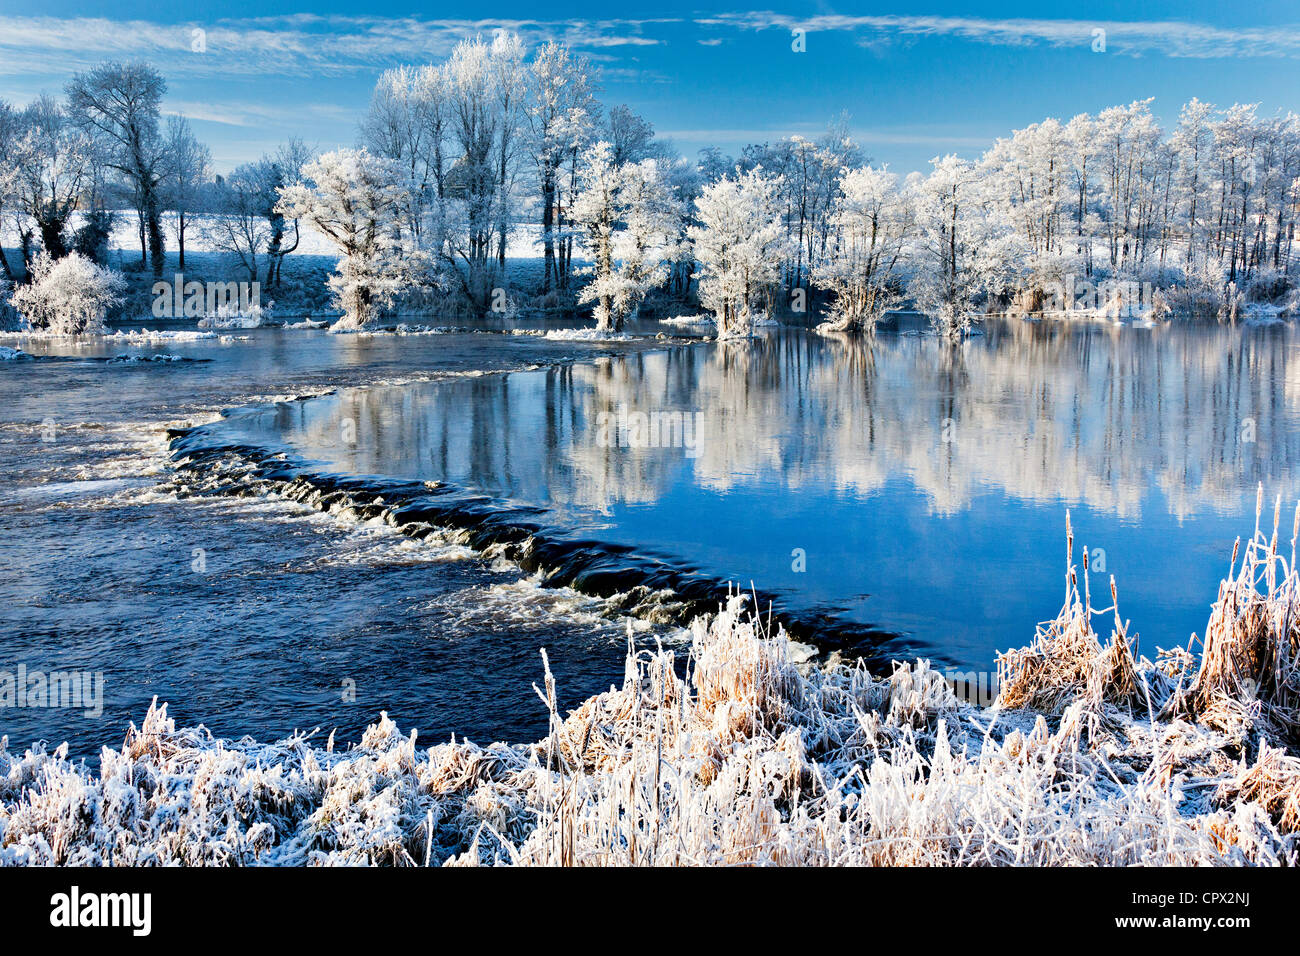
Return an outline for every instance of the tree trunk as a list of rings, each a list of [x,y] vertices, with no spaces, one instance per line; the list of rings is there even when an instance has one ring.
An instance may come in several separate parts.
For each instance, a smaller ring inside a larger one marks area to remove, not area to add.
[[[542,185],[542,223],[544,242],[544,267],[543,294],[551,291],[556,267],[554,237],[555,213],[555,188],[554,171],[548,167],[543,174]]]
[[[159,278],[162,274],[164,263],[165,248],[160,219],[160,213],[155,186],[151,183],[146,189],[145,200],[146,221],[149,243],[149,253],[154,276]]]
[[[283,217],[273,215],[270,220],[272,232],[268,247],[268,264],[265,281],[268,289],[274,285],[274,279],[283,241],[284,227]]]

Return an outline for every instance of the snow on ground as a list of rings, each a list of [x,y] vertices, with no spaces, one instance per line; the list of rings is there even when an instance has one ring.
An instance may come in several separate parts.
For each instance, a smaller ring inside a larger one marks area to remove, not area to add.
[[[138,330],[120,330],[99,336],[106,343],[120,343],[124,345],[145,346],[206,340],[216,340],[219,344],[226,345],[248,340],[249,336],[242,336],[223,334],[209,330],[154,330],[142,328]]]
[[[1242,311],[1243,320],[1254,324],[1265,325],[1280,324],[1296,317],[1300,312],[1300,294],[1293,293],[1292,297],[1287,301],[1282,303],[1250,302],[1246,303]]]
[[[220,308],[216,314],[204,316],[197,324],[199,329],[249,329],[261,327],[266,313],[260,308],[255,307],[247,311],[228,311]]]
[[[573,328],[569,329],[552,329],[544,332],[539,336],[549,340],[564,341],[629,341],[639,337],[625,332],[616,332],[600,330],[595,328]],[[533,330],[514,330],[514,334],[532,335],[537,333]]]
[[[52,341],[97,341],[135,345],[145,345],[172,342],[189,342],[201,340],[219,339],[223,341],[237,341],[233,336],[219,336],[217,332],[205,330],[155,330],[142,328],[138,330],[122,329],[106,333],[83,333],[74,335],[40,330],[10,331],[0,332],[0,339],[7,340]],[[7,349],[20,353],[22,349]]]
[[[660,319],[661,324],[676,326],[691,327],[708,327],[715,326],[716,322],[713,317],[705,315],[693,315],[691,316],[680,316]]]
[[[142,328],[138,330],[126,329],[103,335],[105,341],[120,341],[127,344],[140,345],[170,342],[186,342],[221,338],[215,331],[205,330],[201,331],[181,330],[153,330]]]

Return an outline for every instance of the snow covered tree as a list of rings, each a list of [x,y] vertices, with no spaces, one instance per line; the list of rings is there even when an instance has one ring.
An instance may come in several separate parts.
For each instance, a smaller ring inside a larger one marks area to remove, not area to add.
[[[609,109],[602,124],[602,136],[611,145],[614,161],[620,166],[648,159],[664,159],[665,144],[656,140],[653,124],[624,104],[620,104]]]
[[[260,261],[270,243],[270,225],[264,214],[268,200],[263,179],[256,164],[249,163],[240,166],[214,186],[211,195],[214,215],[204,218],[200,227],[203,237],[213,250],[237,257],[251,283],[259,280]],[[278,196],[271,195],[270,202],[278,202]]]
[[[571,215],[585,233],[584,245],[592,259],[593,281],[580,291],[579,302],[594,302],[598,330],[621,332],[626,318],[634,315],[649,290],[666,282],[670,262],[681,254],[677,241],[682,213],[660,162],[651,158],[635,163],[615,164],[613,145],[602,140],[585,152],[579,189]]]
[[[761,166],[781,181],[779,200],[786,232],[788,261],[784,262],[783,277],[788,287],[805,286],[809,280],[811,267],[826,255],[831,233],[830,216],[840,189],[839,180],[843,170],[861,166],[864,162],[861,150],[848,134],[847,117],[843,117],[815,141],[796,135],[781,140],[774,144],[750,145],[745,148],[739,165],[745,169]],[[717,161],[710,157],[710,166]]]
[[[1068,218],[1070,209],[1071,143],[1067,130],[1055,118],[1015,131],[1010,138],[999,139],[978,164],[978,177],[988,202],[1005,217],[1025,246],[1025,288],[1017,290],[1017,306],[1031,312],[1041,310],[1046,284],[1059,282],[1076,269],[1076,253],[1066,242],[1069,237]]]
[[[46,330],[56,334],[75,334],[103,331],[108,309],[121,301],[125,283],[118,273],[102,267],[74,251],[57,260],[44,251],[33,261],[30,282],[15,289],[10,296],[10,304],[26,321],[30,328]]]
[[[1014,277],[1001,269],[1010,268],[1016,257],[1008,244],[1013,239],[1008,228],[998,226],[995,210],[989,210],[975,164],[952,155],[933,160],[933,169],[927,178],[915,173],[911,184],[917,231],[909,290],[920,309],[928,314],[937,331],[951,339],[960,338],[969,328],[977,297],[996,282],[1010,283]]]
[[[594,85],[593,68],[586,58],[572,55],[565,46],[550,41],[539,49],[531,65],[533,90],[532,100],[526,110],[540,196],[544,265],[542,293],[564,285],[557,259],[557,228],[561,212],[559,206],[561,168],[566,158],[588,141],[598,107],[593,94]]]
[[[175,232],[178,244],[178,263],[181,270],[185,269],[185,242],[190,215],[199,204],[201,191],[211,178],[211,154],[209,149],[197,141],[187,120],[180,116],[173,116],[168,121],[165,143],[167,161],[161,188],[163,206],[176,214]]]
[[[159,72],[147,64],[106,62],[87,72],[76,74],[67,87],[69,112],[75,122],[103,139],[108,147],[103,157],[105,164],[118,171],[131,182],[148,245],[150,262],[155,276],[162,275],[164,242],[161,220],[160,186],[165,168],[165,148],[159,125],[161,100],[166,91],[166,83]]]
[[[615,315],[615,300],[621,292],[614,268],[613,234],[619,217],[619,191],[621,183],[620,171],[613,161],[611,145],[603,140],[586,151],[580,178],[581,185],[572,209],[574,220],[585,232],[584,244],[591,259],[594,281],[581,291],[579,300],[597,302],[594,312],[598,330],[614,331],[616,320],[621,332],[621,315]]]
[[[826,254],[812,271],[812,283],[834,294],[833,319],[828,325],[828,331],[874,331],[875,324],[899,297],[900,267],[913,224],[912,213],[906,198],[900,191],[897,177],[883,169],[868,166],[845,172],[840,181],[842,193],[830,215],[831,238]]]
[[[672,179],[673,165],[663,158],[648,158],[622,166],[623,185],[620,193],[623,227],[615,236],[615,255],[635,297],[628,312],[633,315],[648,291],[662,285],[667,281],[672,264],[686,256],[683,227],[684,211]]]
[[[687,229],[700,270],[699,286],[701,302],[715,315],[720,337],[751,335],[754,309],[761,297],[778,282],[787,244],[781,218],[779,200],[780,180],[757,168],[706,186],[695,202],[699,225]]]
[[[455,221],[447,233],[448,249],[443,253],[445,262],[461,271],[461,288],[471,305],[484,312],[490,304],[492,290],[504,267],[513,189],[519,161],[518,134],[522,120],[523,48],[518,36],[501,31],[490,43],[479,37],[458,43],[446,65],[449,82],[449,135],[459,153],[454,174],[456,191],[460,194]]]
[[[15,195],[18,183],[18,173],[17,150],[22,127],[21,114],[5,101],[0,99],[0,231],[4,230],[4,220],[7,213],[15,203]],[[0,243],[0,281],[11,285],[17,277]]]
[[[73,125],[62,106],[50,96],[40,96],[24,111],[16,122],[20,131],[10,149],[12,171],[7,179],[12,202],[35,226],[46,254],[55,259],[61,258],[70,251],[68,224],[80,203],[96,158],[90,137]]]
[[[504,274],[509,236],[513,222],[518,177],[522,158],[521,141],[525,117],[524,110],[529,76],[525,63],[526,49],[519,35],[508,31],[497,31],[491,46],[491,60],[492,86],[499,129],[494,151],[496,186],[495,220],[498,267]]]
[[[1093,239],[1101,230],[1100,218],[1094,202],[1098,191],[1095,180],[1098,157],[1095,119],[1085,113],[1076,115],[1066,124],[1065,131],[1069,146],[1070,232],[1071,236],[1069,250],[1085,275],[1091,276],[1094,268]]]
[[[1074,117],[1064,127],[1050,118],[998,141],[976,165],[974,222],[993,227],[996,242],[975,244],[982,256],[1002,248],[1003,266],[987,263],[990,306],[1007,296],[992,287],[1019,281],[1011,308],[1031,312],[1045,307],[1047,284],[1071,287],[1071,277],[1081,272],[1094,293],[1105,284],[1149,282],[1172,293],[1180,308],[1223,312],[1240,298],[1279,300],[1295,283],[1290,253],[1298,214],[1296,184],[1300,171],[1300,120],[1293,113],[1264,120],[1253,105],[1237,105],[1222,111],[1194,99],[1183,107],[1176,129],[1167,138],[1151,115],[1149,100]],[[1073,303],[1093,312],[1102,304],[1098,298],[1089,306]]]
[[[1097,117],[1096,128],[1102,201],[1108,213],[1103,222],[1110,269],[1116,273],[1139,268],[1148,251],[1151,237],[1152,219],[1157,209],[1156,198],[1161,185],[1157,180],[1158,166],[1155,152],[1160,139],[1160,131],[1150,112],[1150,99],[1103,110]]]
[[[301,139],[291,138],[272,154],[266,154],[253,167],[258,209],[267,222],[268,234],[266,249],[267,264],[264,283],[268,289],[278,286],[284,259],[298,248],[301,237],[299,220],[285,216],[279,205],[279,195],[282,190],[302,182],[302,170],[313,157],[311,152]],[[290,231],[294,237],[291,242],[286,239]]]
[[[1172,142],[1179,159],[1180,186],[1179,197],[1184,204],[1186,220],[1186,261],[1191,264],[1196,258],[1199,235],[1205,228],[1204,219],[1207,213],[1210,164],[1212,143],[1212,124],[1213,106],[1194,98],[1182,108],[1177,129],[1173,135]]]
[[[338,331],[359,328],[413,286],[431,284],[428,256],[402,240],[401,228],[409,202],[405,172],[392,161],[362,150],[344,149],[325,154],[302,167],[304,182],[281,189],[280,212],[289,219],[304,219],[337,246],[342,256],[330,285],[345,316],[333,327]]]
[[[446,197],[447,150],[450,80],[446,66],[425,65],[420,67],[402,66],[382,73],[372,94],[368,112],[361,125],[362,142],[373,154],[395,161],[405,172],[410,198],[407,227],[411,235],[424,241],[427,248],[437,250],[440,245],[444,220],[442,205]]]

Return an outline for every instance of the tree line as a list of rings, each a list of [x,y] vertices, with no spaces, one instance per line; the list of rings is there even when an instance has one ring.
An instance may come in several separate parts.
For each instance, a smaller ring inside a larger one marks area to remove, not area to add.
[[[148,65],[107,63],[71,78],[62,100],[43,95],[21,110],[0,102],[0,219],[17,238],[22,270],[1,255],[5,278],[20,285],[40,254],[56,261],[74,253],[103,264],[115,215],[134,215],[142,265],[161,275],[169,229],[183,265],[186,235],[195,229],[255,280],[274,287],[306,224],[336,245],[341,261],[330,283],[347,323],[358,325],[411,301],[474,312],[590,308],[599,327],[616,332],[653,297],[703,305],[726,333],[744,334],[763,313],[824,311],[828,330],[870,330],[888,310],[909,303],[958,336],[979,311],[1101,310],[1113,306],[1123,284],[1148,283],[1165,293],[1159,304],[1234,313],[1247,300],[1295,300],[1294,237],[1300,206],[1300,117],[1261,115],[1256,105],[1185,104],[1173,130],[1161,130],[1147,100],[1018,129],[975,159],[937,157],[928,172],[901,177],[869,161],[841,118],[815,140],[797,136],[747,147],[735,158],[710,147],[689,161],[629,107],[602,104],[598,70],[588,59],[553,41],[530,51],[514,33],[462,40],[444,62],[394,68],[380,75],[353,146],[317,156],[298,139],[226,176],[213,176],[210,153],[180,116],[162,117],[166,80]],[[1094,297],[1061,300],[1058,290],[1077,283]]]

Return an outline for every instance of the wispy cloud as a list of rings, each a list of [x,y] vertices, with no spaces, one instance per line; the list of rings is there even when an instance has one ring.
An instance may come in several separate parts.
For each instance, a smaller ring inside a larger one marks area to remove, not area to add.
[[[758,11],[701,16],[690,22],[674,18],[542,19],[447,18],[433,19],[301,14],[174,23],[94,17],[0,16],[0,76],[19,77],[81,70],[105,58],[148,59],[175,76],[344,75],[397,63],[445,57],[460,39],[507,29],[518,33],[530,44],[559,39],[602,60],[683,40],[708,47],[725,42],[727,33],[775,29],[847,33],[861,46],[874,48],[930,38],[950,38],[986,45],[1090,48],[1097,30],[1105,30],[1106,51],[1123,55],[1157,54],[1175,57],[1223,58],[1300,57],[1300,25],[1234,28],[1179,21],[1121,21],[1034,18],[1010,19],[970,17],[826,14],[809,17]]]
[[[1125,55],[1161,54],[1172,57],[1215,58],[1243,58],[1266,57],[1300,58],[1300,25],[1232,28],[1180,21],[1123,21],[1064,19],[998,18],[882,15],[878,16],[824,15],[801,17],[759,11],[699,17],[695,23],[710,28],[803,30],[809,33],[837,31],[851,33],[862,45],[876,45],[896,40],[942,37],[956,38],[989,45],[1075,47],[1090,49],[1098,31],[1103,29],[1107,52]]]
[[[284,123],[310,118],[349,123],[355,120],[356,110],[336,103],[295,103],[291,105],[276,106],[253,102],[237,101],[212,102],[206,101],[168,100],[166,113],[184,116],[191,120],[216,123],[228,126],[261,129],[269,123]]]
[[[681,21],[658,19],[561,20],[435,19],[319,16],[309,14],[167,25],[143,20],[120,21],[85,17],[0,16],[0,76],[81,68],[108,57],[149,59],[170,73],[195,75],[342,74],[402,61],[418,61],[446,56],[460,40],[478,34],[488,36],[499,30],[515,31],[532,43],[561,39],[575,49],[604,50],[658,46],[666,41],[646,31]]]

